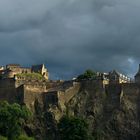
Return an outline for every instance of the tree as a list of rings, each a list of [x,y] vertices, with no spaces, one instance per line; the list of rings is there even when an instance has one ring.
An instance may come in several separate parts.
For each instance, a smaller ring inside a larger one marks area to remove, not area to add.
[[[7,137],[8,137],[9,140],[13,140],[15,139],[21,134],[22,126],[25,120],[28,119],[28,118],[31,114],[28,109],[24,106],[20,106],[19,104],[13,103],[15,104],[10,104],[6,101],[2,102],[0,102],[0,135]]]
[[[92,79],[96,77],[97,76],[96,72],[93,71],[89,69],[87,70],[82,74],[77,77],[78,81],[79,80]]]
[[[84,119],[73,117],[64,116],[60,121],[58,125],[59,135],[60,133],[60,138],[63,140],[87,140],[91,139],[90,134],[89,136],[88,126],[87,122]]]

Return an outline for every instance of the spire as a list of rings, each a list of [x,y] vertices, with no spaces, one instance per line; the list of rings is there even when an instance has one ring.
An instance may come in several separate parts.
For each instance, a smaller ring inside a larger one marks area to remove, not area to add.
[[[137,74],[140,74],[140,65],[139,63],[139,68]]]
[[[135,76],[135,77],[138,76],[140,76],[140,63],[139,66],[138,71]]]
[[[135,76],[135,83],[140,84],[140,65],[139,63],[139,68],[137,74]]]
[[[140,73],[140,65],[139,63],[139,68],[138,73]]]

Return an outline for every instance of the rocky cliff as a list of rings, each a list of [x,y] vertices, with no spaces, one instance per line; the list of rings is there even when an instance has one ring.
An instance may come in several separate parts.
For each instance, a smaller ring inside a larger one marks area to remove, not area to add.
[[[35,134],[38,140],[55,140],[59,139],[57,133],[57,124],[62,116],[66,114],[71,115],[82,117],[88,120],[89,124],[89,130],[97,140],[139,140],[140,138],[140,89],[138,85],[134,84],[119,84],[104,86],[100,80],[98,81],[85,81],[79,82],[65,83],[60,86],[53,88],[49,89],[44,93],[40,93],[30,105],[30,101],[24,103],[34,112],[34,119],[29,122],[25,127],[25,131],[30,135]],[[29,90],[27,94],[30,94]]]

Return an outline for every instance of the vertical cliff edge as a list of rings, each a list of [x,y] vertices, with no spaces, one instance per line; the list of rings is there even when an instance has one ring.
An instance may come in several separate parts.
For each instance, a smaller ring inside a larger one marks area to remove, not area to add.
[[[35,98],[29,101],[25,100],[25,104],[34,112],[34,119],[30,122],[25,127],[26,132],[30,134],[31,133],[35,134],[38,139],[42,140],[46,138],[50,140],[55,140],[59,139],[57,132],[57,124],[63,115],[68,115],[81,117],[86,119],[89,123],[89,129],[93,136],[100,140],[133,140],[140,139],[139,132],[140,132],[140,128],[139,124],[140,120],[140,90],[139,86],[133,83],[129,84],[116,84],[104,86],[100,80],[96,81],[92,81],[88,81],[74,82],[64,83],[60,86],[53,88],[48,89],[46,92],[38,94],[34,93],[30,88],[25,88],[24,91],[25,99],[29,99],[27,95],[31,96],[31,95]]]

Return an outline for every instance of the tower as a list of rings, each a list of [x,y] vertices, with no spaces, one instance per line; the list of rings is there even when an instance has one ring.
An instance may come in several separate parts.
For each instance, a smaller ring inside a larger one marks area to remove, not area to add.
[[[49,74],[47,69],[46,69],[44,64],[40,64],[42,65],[33,65],[31,69],[32,72],[39,73],[47,80],[49,79]]]
[[[140,65],[139,63],[139,67],[138,71],[135,76],[135,83],[140,84]]]

